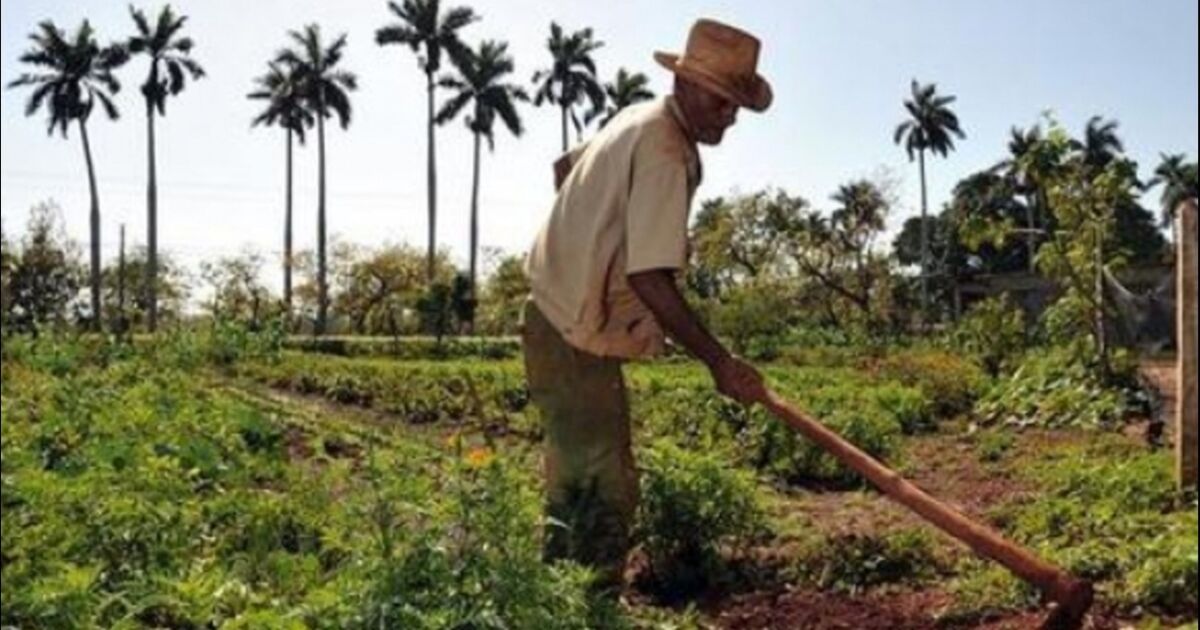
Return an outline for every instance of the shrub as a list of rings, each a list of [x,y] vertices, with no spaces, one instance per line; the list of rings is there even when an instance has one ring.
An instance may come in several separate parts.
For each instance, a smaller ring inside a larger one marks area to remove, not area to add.
[[[535,484],[485,449],[477,448],[451,467],[444,501],[437,509],[436,525],[411,537],[395,559],[386,558],[378,568],[382,577],[371,589],[362,607],[360,628],[463,628],[476,627],[535,628],[585,630],[595,627],[589,593],[590,577],[587,572],[567,564],[549,565],[543,563],[536,533],[540,528],[540,503]],[[383,530],[379,535],[386,538],[391,533]]]
[[[1113,379],[1105,380],[1098,376],[1095,370],[1080,361],[1070,348],[1053,348],[1043,352],[1030,354],[1011,377],[998,382],[985,393],[976,409],[977,415],[986,423],[1003,423],[1020,427],[1062,428],[1066,427],[1112,429],[1122,424],[1133,412],[1142,408],[1149,397],[1137,386],[1133,364],[1125,366]]]
[[[822,589],[832,589],[855,595],[867,589],[883,585],[922,581],[933,577],[942,571],[934,555],[931,537],[921,531],[904,531],[877,535],[846,535],[821,540],[800,559],[801,574]]]
[[[309,353],[330,355],[346,358],[390,358],[403,361],[456,361],[468,359],[495,360],[507,360],[517,358],[521,355],[521,341],[517,338],[506,337],[445,339],[439,344],[435,338],[421,337],[406,337],[398,339],[372,338],[323,337],[319,338],[292,338],[285,343],[287,350]]]
[[[762,409],[749,410],[723,399],[714,391],[709,379],[698,371],[657,369],[653,371],[634,371],[634,414],[650,437],[671,437],[694,449],[723,448],[735,453],[739,462],[790,483],[852,486],[861,483],[859,476],[841,465],[835,458]],[[893,457],[904,427],[924,426],[931,421],[931,406],[919,391],[896,384],[878,385],[859,373],[846,370],[769,370],[770,381],[789,399],[871,455],[884,460]]]
[[[1074,573],[1097,582],[1101,593],[1124,611],[1148,610],[1168,616],[1194,615],[1197,608],[1197,514],[1194,504],[1181,505],[1171,472],[1171,459],[1167,454],[1142,452],[1126,445],[1102,445],[1094,448],[1066,450],[1051,462],[1032,467],[1025,473],[1043,492],[1035,502],[1014,507],[1001,517],[1016,538],[1038,549]]]
[[[345,442],[347,437],[310,418],[291,418],[285,409],[264,410],[172,364],[159,362],[162,346],[125,358],[46,346],[4,366],[2,564],[0,627],[59,629],[115,627],[316,629],[485,627],[589,629],[621,624],[621,612],[592,605],[588,591],[589,576],[578,567],[543,565],[539,548],[540,508],[536,482],[491,456],[449,460],[437,452],[374,435],[371,461],[388,460],[387,475],[370,476],[374,465],[316,457],[292,460],[283,442],[299,422],[314,441]],[[73,368],[62,376],[51,371],[69,355]]]
[[[1016,368],[1021,357],[1028,346],[1026,324],[1023,311],[1006,297],[989,299],[975,306],[950,334],[948,339],[950,347],[976,360],[990,376],[997,377],[1010,372]]]
[[[382,360],[345,359],[294,354],[288,354],[283,362],[247,364],[239,368],[241,375],[271,386],[304,395],[317,395],[336,403],[374,409],[395,415],[412,424],[427,424],[440,422],[494,424],[510,427],[524,423],[530,400],[523,374],[517,365],[500,363],[400,363]]]
[[[909,350],[895,353],[877,362],[872,366],[883,379],[892,380],[920,391],[933,404],[932,414],[937,418],[953,418],[970,412],[986,386],[986,377],[976,364],[945,352]],[[928,429],[932,426],[905,426],[910,434],[915,429]]]
[[[644,547],[658,589],[669,594],[692,593],[721,580],[725,566],[724,551],[744,548],[762,537],[766,531],[765,516],[759,503],[754,478],[731,468],[726,458],[719,455],[692,453],[661,440],[642,453],[642,497],[636,537]]]
[[[976,450],[981,461],[987,463],[998,463],[1016,446],[1016,440],[1010,433],[1000,430],[986,430],[978,433],[974,436]]]

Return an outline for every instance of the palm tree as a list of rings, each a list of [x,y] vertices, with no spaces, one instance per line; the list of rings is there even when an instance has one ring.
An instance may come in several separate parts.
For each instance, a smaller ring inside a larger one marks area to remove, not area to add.
[[[1161,199],[1163,225],[1175,225],[1175,215],[1181,205],[1187,201],[1197,199],[1198,189],[1197,175],[1198,173],[1197,162],[1187,163],[1187,156],[1182,154],[1170,155],[1163,154],[1161,164],[1155,169],[1155,176],[1149,183],[1149,187],[1163,187]]]
[[[253,126],[278,126],[286,131],[286,198],[284,244],[284,298],[285,312],[290,320],[293,308],[294,233],[293,228],[293,163],[294,143],[297,139],[302,146],[305,142],[307,130],[312,128],[315,123],[315,116],[306,108],[295,67],[272,62],[268,66],[268,72],[256,80],[257,89],[248,96],[252,100],[266,101],[266,108],[253,120]]]
[[[443,78],[439,84],[456,94],[443,106],[437,117],[438,124],[444,124],[454,119],[469,106],[473,108],[466,120],[467,126],[474,136],[474,172],[472,194],[470,244],[469,299],[475,301],[478,272],[479,194],[481,156],[481,140],[487,139],[489,150],[494,150],[494,123],[498,117],[516,138],[523,134],[522,122],[516,107],[516,103],[528,101],[530,97],[519,87],[504,80],[514,72],[514,62],[508,51],[508,44],[486,41],[481,44],[479,51],[466,57],[457,76]]]
[[[600,127],[605,127],[622,111],[630,106],[654,99],[655,95],[649,88],[650,79],[643,73],[632,74],[622,67],[613,82],[605,85],[605,89],[607,104],[606,108],[590,111],[586,118],[586,123],[589,124],[597,118],[601,118]]]
[[[112,99],[120,90],[120,83],[113,72],[128,60],[128,54],[124,47],[116,45],[101,47],[89,22],[85,20],[70,38],[51,21],[42,22],[37,31],[30,36],[34,46],[20,57],[21,62],[35,68],[35,72],[22,75],[10,84],[9,88],[28,87],[33,89],[26,106],[26,116],[32,116],[44,108],[49,118],[47,131],[52,135],[57,129],[66,139],[70,125],[78,124],[87,168],[91,204],[90,215],[90,279],[92,320],[91,325],[94,332],[102,331],[102,287],[100,206],[97,181],[87,124],[98,103],[109,120],[118,120],[119,112]]]
[[[1082,152],[1085,164],[1092,173],[1100,173],[1125,152],[1123,141],[1118,137],[1119,121],[1105,121],[1101,116],[1095,116],[1089,120],[1086,126],[1083,142],[1078,144],[1077,148]]]
[[[1002,162],[995,170],[1004,174],[1012,183],[1017,192],[1025,197],[1027,264],[1029,273],[1036,273],[1036,256],[1040,232],[1039,217],[1048,216],[1047,195],[1042,184],[1049,169],[1056,165],[1044,164],[1042,158],[1046,153],[1039,150],[1044,139],[1041,127],[1036,125],[1026,130],[1013,127],[1008,147],[1010,158]]]
[[[329,296],[327,242],[327,194],[325,124],[326,119],[337,116],[343,129],[348,128],[351,121],[352,109],[349,93],[357,89],[358,81],[355,75],[338,67],[343,59],[348,40],[344,33],[326,47],[319,25],[312,24],[299,31],[288,33],[297,48],[284,50],[279,53],[277,63],[295,69],[298,88],[306,107],[316,118],[319,162],[318,171],[318,253],[317,258],[318,308],[315,335],[324,335],[328,325]]]
[[[603,110],[606,98],[604,90],[599,81],[593,54],[604,44],[594,39],[593,29],[585,29],[566,36],[561,26],[552,22],[551,34],[547,45],[553,59],[553,65],[550,69],[538,71],[533,78],[536,90],[535,107],[550,103],[560,107],[562,119],[562,144],[564,153],[570,149],[568,122],[573,125],[577,133],[581,133],[583,126],[575,108],[588,100],[593,110]]]
[[[190,55],[195,43],[190,38],[178,36],[187,22],[187,16],[177,16],[169,5],[162,8],[153,27],[142,10],[129,9],[138,32],[128,43],[130,54],[144,54],[151,61],[148,76],[141,89],[146,104],[147,120],[148,166],[147,209],[148,222],[146,295],[148,328],[151,333],[156,332],[158,321],[157,283],[158,279],[158,204],[155,129],[155,114],[165,116],[167,96],[177,96],[185,89],[188,76],[197,81],[206,75],[204,70]]]
[[[903,144],[911,161],[919,159],[922,194],[922,226],[921,230],[922,266],[921,298],[923,311],[927,312],[929,304],[929,284],[930,240],[928,214],[928,194],[926,168],[926,152],[945,157],[955,149],[954,138],[965,139],[958,116],[948,107],[958,100],[953,96],[938,96],[936,83],[924,87],[915,79],[912,83],[912,99],[904,103],[910,118],[899,125],[894,133],[894,142],[898,145]]]
[[[448,53],[453,61],[461,59],[468,50],[459,37],[459,31],[479,19],[471,8],[453,7],[442,13],[440,0],[404,0],[403,6],[389,1],[390,11],[399,18],[401,22],[378,29],[376,36],[378,46],[406,45],[419,54],[418,65],[427,77],[427,149],[428,239],[427,280],[433,282],[436,268],[437,180],[435,124],[435,107],[436,75],[440,72],[443,52]]]

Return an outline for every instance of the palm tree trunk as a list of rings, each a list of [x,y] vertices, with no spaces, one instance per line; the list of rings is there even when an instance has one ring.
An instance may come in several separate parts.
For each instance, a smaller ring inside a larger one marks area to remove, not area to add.
[[[126,229],[123,223],[120,228],[119,254],[117,280],[118,281],[117,292],[117,326],[118,338],[123,337],[128,331],[126,325]]]
[[[147,201],[148,221],[147,275],[145,288],[148,312],[147,317],[148,330],[152,334],[158,330],[158,301],[157,297],[158,279],[158,204],[156,154],[155,116],[153,105],[147,100],[148,176]]]
[[[436,132],[435,127],[435,92],[436,88],[433,73],[429,72],[427,76],[427,101],[428,113],[427,130],[428,136],[427,140],[428,154],[427,158],[428,180],[427,184],[428,204],[428,221],[429,225],[427,263],[427,279],[430,284],[434,282],[436,271],[436,264],[437,204]]]
[[[479,199],[481,160],[481,134],[477,131],[474,135],[474,169],[472,193],[470,246],[470,280],[468,298],[472,304],[477,303],[478,255],[479,223]],[[470,333],[474,333],[474,313],[472,310],[472,321],[468,322],[468,329]]]
[[[284,293],[285,315],[290,332],[293,310],[293,283],[294,243],[293,224],[294,212],[293,208],[294,196],[293,168],[294,162],[294,132],[290,127],[287,131],[286,146],[286,198],[284,244]]]
[[[928,202],[927,179],[925,151],[921,149],[920,157],[921,199],[922,199],[921,216],[921,299],[922,320],[926,321],[929,316],[930,301],[929,290],[930,231],[928,221]]]
[[[1037,233],[1037,210],[1034,206],[1036,198],[1036,194],[1031,194],[1026,204],[1027,220],[1027,227],[1029,231],[1027,237],[1028,261],[1028,270],[1030,274],[1036,274]]]
[[[327,333],[329,303],[327,270],[327,245],[326,152],[324,116],[319,112],[317,117],[319,158],[319,196],[318,219],[318,311],[315,332],[316,336],[323,336]]]
[[[103,331],[102,316],[101,255],[101,239],[100,206],[94,163],[85,119],[80,119],[79,124],[87,168],[89,184],[91,207],[89,220],[90,224],[90,278],[91,304],[93,319],[91,323],[92,332],[99,333]]]
[[[570,149],[569,144],[569,131],[568,126],[569,110],[568,106],[564,105],[560,108],[562,109],[562,118],[561,122],[562,130],[562,151],[565,155]]]

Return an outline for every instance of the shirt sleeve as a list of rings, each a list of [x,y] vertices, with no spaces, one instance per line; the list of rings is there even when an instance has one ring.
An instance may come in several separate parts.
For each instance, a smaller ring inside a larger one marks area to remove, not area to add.
[[[640,147],[635,156],[627,214],[627,254],[626,273],[631,274],[659,270],[683,270],[687,263],[687,228],[690,198],[687,165],[679,156],[652,145]]]

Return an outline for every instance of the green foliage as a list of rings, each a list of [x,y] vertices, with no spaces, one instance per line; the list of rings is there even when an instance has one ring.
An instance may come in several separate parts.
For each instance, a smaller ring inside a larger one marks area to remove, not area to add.
[[[753,360],[771,361],[778,358],[785,343],[787,331],[792,318],[788,290],[782,283],[763,283],[743,284],[727,291],[721,300],[708,305],[707,320],[723,339],[728,340],[734,352]]]
[[[1077,575],[1096,581],[1103,596],[1124,610],[1147,610],[1167,616],[1194,615],[1197,608],[1197,514],[1194,503],[1184,504],[1176,492],[1171,459],[1166,453],[1148,453],[1124,443],[1114,442],[1084,449],[1067,449],[1047,462],[1029,468],[1027,474],[1041,490],[1038,500],[1014,507],[1001,514],[1002,521],[1018,540],[1030,544]]]
[[[985,463],[999,463],[1010,453],[1016,444],[1016,440],[1008,431],[995,429],[978,432],[974,437],[976,451],[981,461]]]
[[[49,203],[33,208],[25,235],[16,251],[10,251],[7,261],[5,315],[6,329],[12,332],[37,334],[45,329],[63,329],[73,315],[71,308],[85,280],[79,246],[67,236],[60,208]]]
[[[524,270],[525,259],[517,257],[507,257],[502,259],[483,287],[479,310],[478,324],[476,332],[485,335],[514,335],[518,333],[523,310],[531,292],[530,282]]]
[[[509,360],[518,358],[521,354],[521,341],[516,338],[473,337],[443,340],[439,345],[436,339],[427,337],[406,337],[399,339],[348,337],[296,337],[288,340],[285,344],[288,350],[348,358],[388,358],[401,361],[484,360]]]
[[[260,253],[250,251],[239,255],[201,264],[201,275],[211,294],[207,306],[210,317],[216,321],[239,321],[251,326],[260,326],[273,315],[278,314],[278,307],[270,291],[261,281],[262,270],[266,262]]]
[[[867,367],[874,369],[882,379],[896,382],[917,389],[933,406],[932,417],[920,417],[915,413],[905,416],[915,418],[905,423],[905,432],[912,433],[918,430],[932,428],[933,419],[951,418],[968,413],[972,410],[987,384],[986,376],[975,364],[960,357],[943,352],[926,350],[907,350],[893,353]]]
[[[762,538],[766,531],[765,515],[759,503],[754,477],[729,466],[729,456],[720,454],[701,454],[682,449],[666,441],[659,441],[642,453],[640,458],[643,468],[640,511],[636,537],[645,548],[656,583],[655,587],[666,593],[695,592],[707,586],[706,580],[720,579],[724,572],[726,551],[742,549]]]
[[[461,422],[498,423],[502,426],[519,424],[530,403],[523,374],[517,365],[502,363],[398,363],[390,361],[372,361],[289,354],[284,361],[247,365],[241,368],[242,375],[278,388],[304,395],[322,396],[335,403],[375,409],[398,416],[411,424],[426,424],[440,422]]]
[[[1006,298],[989,299],[977,305],[964,317],[950,334],[949,343],[953,348],[977,361],[990,376],[997,377],[1012,372],[1028,346],[1027,329],[1023,312]]]
[[[208,360],[215,365],[229,367],[246,361],[270,361],[279,359],[285,336],[284,324],[276,318],[260,329],[240,323],[224,320],[216,321],[211,330],[203,341]]]
[[[3,565],[1,626],[64,630],[82,628],[303,628],[326,629],[488,627],[585,629],[621,626],[622,613],[593,604],[588,593],[589,576],[577,567],[543,565],[536,532],[541,529],[537,483],[485,449],[458,446],[450,456],[399,443],[372,441],[369,461],[359,458],[361,446],[342,455],[304,451],[300,442],[357,440],[259,407],[212,384],[198,364],[166,360],[176,353],[159,347],[143,355],[43,341],[6,349],[3,377]]]
[[[709,380],[698,371],[657,369],[634,373],[634,416],[642,420],[649,435],[680,438],[690,448],[730,447],[742,463],[787,482],[850,485],[862,483],[858,476],[841,466],[836,459],[761,409],[748,410],[725,400],[715,393]],[[773,385],[785,396],[820,419],[825,424],[876,457],[885,459],[896,454],[897,443],[905,428],[927,426],[932,416],[932,406],[920,391],[895,384],[879,384],[857,372],[846,370],[793,369],[768,371]]]
[[[922,531],[903,531],[879,535],[846,535],[820,540],[804,553],[800,561],[801,574],[821,589],[831,589],[855,595],[874,587],[891,584],[919,582],[936,576],[943,571],[934,555],[932,539]]]
[[[976,410],[977,415],[987,423],[1002,423],[1020,427],[1036,426],[1051,428],[1073,427],[1110,429],[1122,424],[1141,403],[1143,395],[1132,376],[1133,365],[1123,368],[1124,379],[1107,380],[1079,358],[1077,349],[1054,347],[1028,355],[1012,377],[996,382],[982,398]]]
[[[367,595],[359,628],[536,628],[585,630],[594,626],[588,590],[590,575],[568,565],[550,566],[542,562],[538,538],[531,533],[539,530],[541,504],[535,483],[482,448],[476,448],[452,466],[446,501],[438,507],[437,525],[420,534],[395,557],[378,567],[384,577]]]

